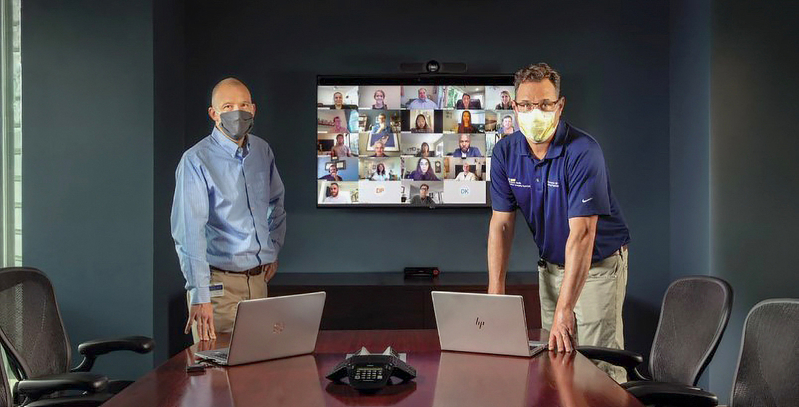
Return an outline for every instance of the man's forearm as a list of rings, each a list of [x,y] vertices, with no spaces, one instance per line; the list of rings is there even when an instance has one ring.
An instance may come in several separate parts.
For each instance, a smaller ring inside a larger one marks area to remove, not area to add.
[[[509,256],[513,238],[513,223],[507,224],[491,225],[489,229],[487,257],[488,257],[489,281],[489,293],[504,294],[505,290],[505,280]]]
[[[573,311],[575,305],[586,282],[592,259],[594,238],[594,232],[590,230],[582,230],[578,231],[573,231],[568,237],[565,250],[565,272],[558,299],[557,308]]]

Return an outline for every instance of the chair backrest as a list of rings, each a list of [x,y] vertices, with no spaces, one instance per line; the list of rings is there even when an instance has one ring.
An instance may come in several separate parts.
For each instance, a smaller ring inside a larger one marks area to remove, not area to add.
[[[649,369],[653,380],[657,381],[681,383],[694,386],[709,363],[718,346],[729,319],[732,306],[732,289],[726,281],[714,277],[704,276],[692,276],[676,280],[668,288],[664,297],[658,326],[653,343],[649,363]]]
[[[799,387],[796,382],[799,375],[799,299],[773,299],[763,301],[754,306],[748,315],[744,324],[742,344],[731,397],[731,406],[764,406],[771,407],[796,406],[799,399]]]
[[[12,403],[11,398],[10,384],[7,377],[6,373],[6,369],[5,358],[0,354],[0,407],[11,407]],[[1,353],[2,353],[2,349],[0,349],[0,353]]]
[[[0,269],[0,340],[7,351],[7,356],[14,359],[21,369],[23,378],[33,378],[48,374],[63,373],[68,370],[71,356],[70,346],[56,301],[52,285],[44,273],[34,268],[11,267]]]

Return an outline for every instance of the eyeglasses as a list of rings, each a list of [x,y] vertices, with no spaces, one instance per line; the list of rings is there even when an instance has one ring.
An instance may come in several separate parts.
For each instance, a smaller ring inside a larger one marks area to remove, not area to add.
[[[560,97],[558,100],[552,101],[545,99],[537,103],[526,102],[522,102],[514,101],[515,105],[516,105],[518,110],[522,112],[529,112],[536,108],[540,109],[542,111],[549,112],[554,111],[557,107]]]

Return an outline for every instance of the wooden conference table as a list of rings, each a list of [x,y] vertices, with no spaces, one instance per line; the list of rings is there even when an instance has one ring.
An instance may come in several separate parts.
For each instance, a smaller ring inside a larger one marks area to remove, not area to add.
[[[202,375],[187,375],[184,367],[193,361],[194,351],[227,346],[228,336],[221,336],[215,341],[193,345],[144,376],[106,403],[105,407],[150,407],[183,406],[187,407],[308,406],[508,406],[621,407],[642,405],[582,355],[547,352],[532,358],[511,357],[441,351],[436,330],[369,330],[363,331],[319,331],[315,354],[225,368],[219,367],[208,368]],[[346,354],[356,350],[365,345],[372,353],[381,352],[389,345],[399,352],[407,352],[407,362],[417,370],[417,378],[410,382],[389,386],[374,394],[361,394],[346,385],[332,383],[324,377]],[[541,335],[541,330],[532,330],[532,339]]]

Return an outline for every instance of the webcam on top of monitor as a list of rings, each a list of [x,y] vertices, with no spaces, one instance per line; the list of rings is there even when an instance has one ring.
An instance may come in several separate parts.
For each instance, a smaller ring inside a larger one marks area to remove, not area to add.
[[[400,63],[400,71],[404,73],[419,73],[442,74],[467,73],[467,63],[449,62],[439,62],[435,60],[431,60],[425,63],[420,62],[404,63]]]

